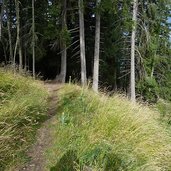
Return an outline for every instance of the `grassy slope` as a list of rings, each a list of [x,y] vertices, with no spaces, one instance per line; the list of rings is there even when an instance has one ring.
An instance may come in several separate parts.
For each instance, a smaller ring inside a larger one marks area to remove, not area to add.
[[[0,69],[0,170],[5,170],[20,162],[21,163],[24,159],[24,153],[27,149],[31,142],[33,142],[34,137],[36,130],[39,126],[41,122],[45,119],[45,114],[47,107],[47,99],[48,93],[42,87],[38,82],[34,81],[30,78],[25,78],[18,75],[14,76],[9,72],[5,72]]]
[[[144,106],[131,104],[126,98],[117,96],[108,97],[101,94],[97,95],[89,90],[84,89],[84,90],[77,86],[70,85],[66,85],[58,92],[59,100],[59,108],[60,114],[57,118],[56,123],[51,127],[54,138],[54,144],[47,153],[47,157],[49,161],[49,166],[46,167],[52,171],[64,170],[66,171],[79,170],[86,166],[93,168],[94,170],[119,171],[141,171],[139,170],[148,171],[167,171],[171,170],[171,138],[165,129],[158,122],[156,118],[159,114]]]

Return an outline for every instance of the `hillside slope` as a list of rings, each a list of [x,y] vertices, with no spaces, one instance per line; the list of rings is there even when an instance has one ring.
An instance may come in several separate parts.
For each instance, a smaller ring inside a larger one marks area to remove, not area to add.
[[[38,145],[32,147],[38,157],[28,163],[23,170],[30,170],[32,163],[36,163],[39,159],[39,165],[42,171],[46,170],[57,171],[95,170],[110,171],[171,171],[171,136],[163,126],[158,121],[159,114],[145,106],[137,104],[133,104],[126,98],[118,95],[110,96],[101,93],[96,94],[87,88],[82,88],[76,85],[65,85],[59,88],[55,84],[52,93],[51,105],[47,111],[47,106],[48,91],[37,81],[35,81],[28,77],[27,78],[0,70],[0,170],[13,170],[18,163],[25,163],[26,159],[26,153],[35,140],[35,133],[47,117],[48,112],[51,116],[56,110],[55,104],[58,108],[58,114],[54,116],[52,122],[47,122],[46,126],[40,129],[42,134],[42,130],[48,131],[48,135],[38,141]],[[40,159],[39,153],[36,146],[44,148],[41,142],[48,142],[47,147],[46,161]],[[49,135],[50,141],[44,141]],[[43,164],[47,164],[45,169]]]
[[[111,97],[101,94],[98,95],[87,89],[83,89],[78,86],[72,85],[66,85],[58,92],[59,104],[58,104],[60,111],[55,124],[51,128],[54,139],[53,145],[47,153],[47,158],[49,165],[47,166],[47,170],[55,171],[68,170],[66,171],[93,169],[91,170],[120,171],[167,171],[171,170],[171,139],[170,135],[164,127],[157,121],[158,113],[151,110],[147,107],[129,102],[126,98],[117,95]]]
[[[0,170],[7,170],[18,163],[22,163],[25,159],[25,153],[30,145],[33,141],[37,129],[40,125],[46,118],[47,105],[47,101],[48,93],[38,81],[33,81],[30,77],[25,78],[16,74],[15,76],[11,73],[0,70]]]

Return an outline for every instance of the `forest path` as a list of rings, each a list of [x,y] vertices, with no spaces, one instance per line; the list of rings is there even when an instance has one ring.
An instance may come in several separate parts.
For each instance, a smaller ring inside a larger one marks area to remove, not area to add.
[[[45,81],[45,89],[46,87],[50,95],[49,98],[49,105],[47,115],[48,113],[49,119],[43,123],[41,127],[37,132],[36,138],[36,142],[35,143],[27,153],[30,158],[31,158],[30,162],[25,165],[22,169],[19,169],[19,171],[45,171],[44,165],[45,167],[46,162],[44,154],[45,152],[50,146],[52,142],[52,137],[51,137],[49,125],[53,125],[54,123],[55,117],[54,119],[56,112],[57,114],[57,92],[61,87],[61,85],[56,83],[46,83]]]

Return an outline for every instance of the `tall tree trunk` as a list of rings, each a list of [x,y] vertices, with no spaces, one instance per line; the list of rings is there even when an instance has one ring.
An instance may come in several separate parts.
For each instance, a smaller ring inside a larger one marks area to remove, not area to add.
[[[86,65],[85,50],[85,38],[84,23],[84,15],[83,4],[83,0],[78,0],[79,12],[79,21],[80,37],[80,49],[81,65],[81,82],[84,87],[87,83],[86,69]]]
[[[27,71],[27,51],[25,46],[24,51],[24,70]]]
[[[8,33],[9,46],[10,58],[9,60],[11,64],[13,60],[13,55],[12,42],[11,29],[11,23],[10,18],[10,14],[8,13],[7,25]],[[8,9],[7,8],[7,10],[8,10]]]
[[[7,59],[6,46],[3,42],[2,40],[2,45],[4,53],[5,60],[5,64],[7,64]]]
[[[93,90],[96,92],[98,92],[99,76],[99,63],[100,47],[100,15],[99,11],[97,11],[96,16],[96,25],[95,38],[95,42],[94,57],[94,64],[93,79]],[[97,0],[96,3],[96,5],[98,8],[101,2],[101,0]]]
[[[13,61],[13,54],[12,41],[11,26],[11,15],[10,17],[11,13],[11,10],[10,10],[11,6],[10,5],[11,5],[9,0],[6,0],[5,2],[4,0],[6,13],[7,19],[7,28],[8,34],[9,48],[9,61],[12,65]],[[9,5],[10,7],[8,8],[7,4],[9,3]]]
[[[13,60],[14,70],[15,70],[16,56],[18,43],[18,39],[16,39],[15,47],[14,52]]]
[[[136,101],[135,88],[135,47],[136,31],[137,20],[138,4],[138,0],[133,0],[133,19],[132,17],[133,24],[132,28],[131,43],[131,80],[130,84],[131,90],[131,101],[134,102]]]
[[[3,8],[3,4],[0,4],[0,41],[2,41],[2,18]]]
[[[33,74],[33,78],[35,79],[35,7],[34,9],[35,4],[34,0],[32,0],[32,66],[33,72],[32,70]]]
[[[64,39],[62,37],[61,41],[62,39],[61,44],[61,52],[62,50],[61,59],[61,69],[60,74],[62,84],[63,82],[64,84],[66,79],[67,65],[67,53],[66,44],[66,40],[62,40]],[[63,2],[62,21],[62,30],[66,30],[67,28],[67,0],[62,0]]]
[[[19,14],[20,14],[19,4],[19,0],[15,0],[16,11],[17,25],[17,36],[15,49],[14,56],[14,63],[15,65],[15,60],[17,48],[18,46],[19,58],[19,72],[23,71],[22,70],[22,64],[23,66],[22,62],[23,64],[22,57],[22,51],[21,47],[20,32],[20,18]]]

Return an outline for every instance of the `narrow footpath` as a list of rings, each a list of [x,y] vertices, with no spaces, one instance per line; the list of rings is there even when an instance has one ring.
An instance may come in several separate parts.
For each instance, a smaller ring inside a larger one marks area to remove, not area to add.
[[[60,89],[61,85],[51,82],[53,83],[45,83],[45,86],[48,90],[50,95],[49,98],[49,105],[47,115],[48,113],[49,119],[45,122],[43,123],[42,127],[38,130],[35,143],[27,153],[30,158],[31,158],[30,162],[26,164],[23,168],[19,169],[19,171],[45,171],[44,167],[46,163],[45,157],[44,154],[47,148],[50,147],[50,146],[52,142],[52,138],[50,134],[50,130],[49,125],[53,125],[55,115],[57,112],[57,91]]]

